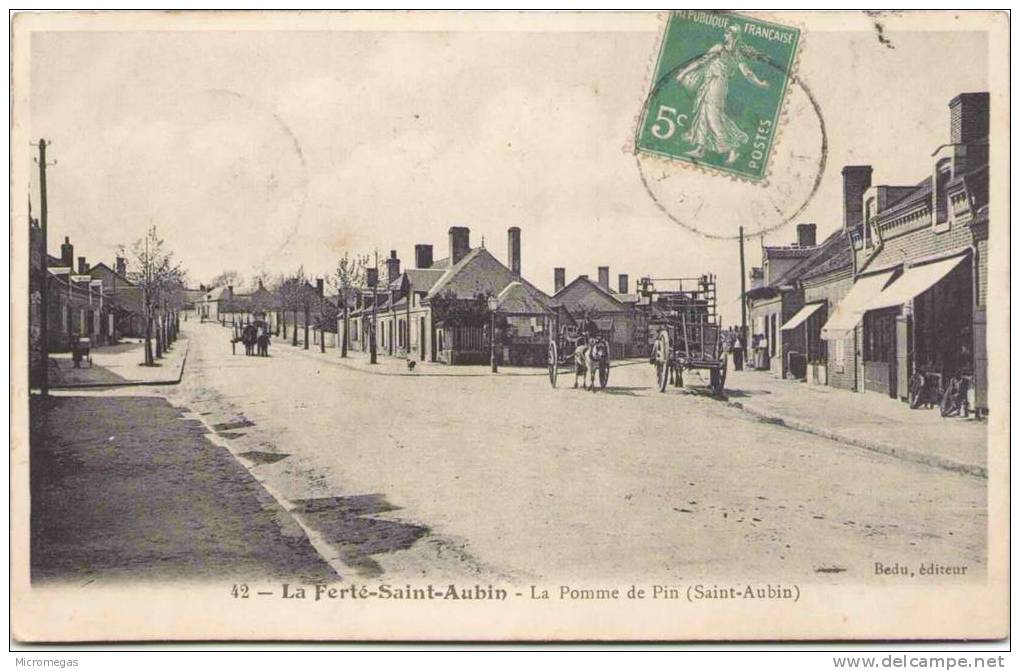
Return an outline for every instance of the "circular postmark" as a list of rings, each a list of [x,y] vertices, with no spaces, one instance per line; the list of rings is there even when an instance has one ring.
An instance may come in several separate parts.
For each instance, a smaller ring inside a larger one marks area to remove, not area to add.
[[[828,144],[824,116],[810,88],[794,72],[792,59],[786,65],[755,49],[746,49],[744,65],[735,59],[729,73],[738,80],[744,77],[757,88],[781,87],[784,96],[768,129],[768,143],[761,142],[762,133],[744,132],[729,117],[731,108],[740,109],[740,90],[728,90],[727,84],[713,90],[703,81],[720,73],[702,66],[725,51],[718,47],[691,56],[660,74],[645,99],[634,135],[634,157],[642,185],[659,210],[672,221],[707,238],[734,239],[742,225],[746,235],[761,235],[789,224],[805,210],[818,190],[825,172]],[[727,167],[739,160],[746,166],[758,160],[761,179],[750,179]],[[674,94],[672,107],[661,105],[662,100],[669,100],[670,88],[681,89],[694,80],[694,95],[686,99]],[[654,135],[660,142],[649,151],[647,139]],[[736,139],[726,146],[727,132]],[[718,109],[706,109],[713,101]],[[734,87],[750,85],[737,81]]]

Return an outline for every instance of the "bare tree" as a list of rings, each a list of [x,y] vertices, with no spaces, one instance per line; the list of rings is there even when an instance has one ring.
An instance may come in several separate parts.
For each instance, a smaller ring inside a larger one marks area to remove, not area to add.
[[[241,274],[234,270],[227,270],[214,277],[210,282],[210,287],[231,286],[240,286]]]
[[[174,260],[173,253],[167,250],[164,240],[158,234],[157,228],[155,224],[146,231],[146,235],[135,241],[131,248],[132,263],[128,278],[141,288],[143,297],[143,317],[145,324],[144,364],[150,366],[155,365],[154,358],[160,358],[171,340],[176,337],[177,321],[176,315],[181,303],[186,274],[179,263]],[[152,347],[153,335],[155,335],[155,356]],[[120,255],[126,255],[122,245],[119,249]]]
[[[338,260],[335,272],[331,279],[338,293],[339,309],[343,317],[343,331],[341,343],[341,357],[346,357],[348,352],[349,310],[350,302],[355,298],[355,292],[365,284],[365,270],[369,265],[369,255],[359,255],[351,256],[347,252]]]

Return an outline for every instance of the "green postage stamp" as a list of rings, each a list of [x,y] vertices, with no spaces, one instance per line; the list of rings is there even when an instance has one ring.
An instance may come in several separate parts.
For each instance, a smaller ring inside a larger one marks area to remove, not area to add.
[[[639,150],[697,164],[755,181],[765,177],[800,37],[798,29],[726,12],[695,10],[678,10],[670,14],[661,43],[651,90],[644,107],[636,141]]]

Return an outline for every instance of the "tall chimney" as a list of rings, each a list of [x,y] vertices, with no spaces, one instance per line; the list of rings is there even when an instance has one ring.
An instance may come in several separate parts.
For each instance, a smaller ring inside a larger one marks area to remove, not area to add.
[[[69,241],[69,237],[65,236],[64,242],[61,246],[61,262],[64,267],[73,268],[74,266],[74,259],[73,246]]]
[[[316,290],[319,297],[324,297],[324,278],[316,278]],[[260,284],[261,287],[261,281]]]
[[[85,256],[78,256],[78,275],[84,275],[88,273],[88,267]]]
[[[433,247],[429,244],[415,244],[415,264],[417,269],[426,269],[431,268],[433,261]]]
[[[392,282],[400,276],[400,262],[397,256],[396,250],[391,250],[390,257],[386,259],[387,273],[387,281]]]
[[[812,223],[806,223],[804,224],[798,224],[797,227],[798,245],[801,247],[812,247],[816,245],[816,224]]]
[[[460,261],[470,250],[469,237],[470,233],[469,228],[465,227],[454,226],[449,228],[449,257],[451,267]]]
[[[844,229],[849,231],[860,226],[863,222],[863,194],[871,185],[872,167],[868,165],[858,165],[856,166],[844,166],[842,171],[843,179],[843,189]]]
[[[127,262],[124,257],[117,256],[115,262],[116,272],[121,275],[126,275]]]
[[[509,266],[514,276],[519,278],[521,275],[521,229],[515,226],[508,228],[508,250],[507,255]]]
[[[598,285],[605,290],[610,291],[609,282],[610,275],[608,266],[599,266],[598,269]]]
[[[950,112],[950,142],[954,144],[968,144],[987,139],[989,132],[989,92],[977,92],[975,93],[962,93],[951,100],[949,104]]]
[[[564,288],[565,284],[565,268],[561,267],[555,267],[554,270],[554,293],[557,293]]]
[[[629,276],[626,274],[619,274],[618,279],[618,288],[620,294],[629,294]]]

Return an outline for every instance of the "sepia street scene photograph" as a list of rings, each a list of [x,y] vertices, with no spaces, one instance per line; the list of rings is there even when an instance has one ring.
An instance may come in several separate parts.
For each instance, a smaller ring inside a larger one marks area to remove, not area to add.
[[[1009,96],[1000,74],[1009,19],[995,12],[650,12],[56,13],[13,20],[12,273],[12,408],[22,405],[23,445],[12,443],[13,551],[21,561],[26,636],[110,640],[178,635],[170,618],[104,625],[87,610],[115,594],[161,590],[207,613],[181,637],[603,639],[960,636],[1004,631],[1005,479],[1008,475],[1008,143]],[[359,623],[313,616],[319,605],[368,613]],[[942,621],[918,604],[940,597],[961,605]],[[415,602],[413,623],[384,620],[398,602]],[[48,593],[80,605],[39,611]],[[248,630],[234,614],[260,611]]]

